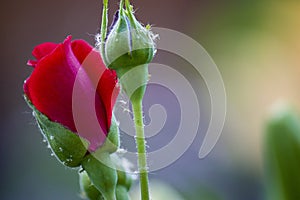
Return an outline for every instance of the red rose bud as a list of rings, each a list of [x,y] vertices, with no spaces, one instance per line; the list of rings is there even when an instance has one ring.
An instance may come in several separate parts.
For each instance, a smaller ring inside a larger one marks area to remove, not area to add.
[[[86,150],[82,141],[87,141],[89,151],[95,151],[107,143],[106,137],[113,139],[110,143],[118,146],[118,130],[115,126],[111,126],[112,122],[112,111],[118,92],[116,74],[112,71],[106,68],[102,61],[100,54],[92,48],[89,44],[82,40],[77,40],[71,41],[71,35],[61,44],[45,43],[37,46],[33,51],[33,56],[37,59],[34,61],[29,61],[28,64],[34,67],[32,74],[24,83],[24,88],[25,96],[34,111],[36,118],[41,129],[48,141],[53,151],[60,160],[69,166],[67,161],[74,160],[71,166],[78,165],[80,161],[79,157],[85,156]],[[118,147],[109,147],[108,150],[112,151]],[[79,154],[76,161],[74,161],[76,152]],[[66,150],[70,151],[68,156]],[[95,117],[93,121],[93,113]],[[77,95],[74,95],[75,91]]]
[[[116,15],[116,19],[112,28],[107,38],[105,45],[105,58],[108,63],[108,67],[115,70],[120,80],[122,88],[131,100],[132,101],[139,100],[143,97],[148,79],[148,63],[152,60],[155,53],[155,45],[153,39],[153,35],[148,28],[143,27],[136,19],[133,14],[132,8],[128,4],[125,11],[121,2],[119,11]]]

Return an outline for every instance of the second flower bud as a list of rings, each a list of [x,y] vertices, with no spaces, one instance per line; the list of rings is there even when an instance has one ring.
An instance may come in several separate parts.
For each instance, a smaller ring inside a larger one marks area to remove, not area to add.
[[[151,62],[155,53],[155,48],[154,37],[150,30],[150,28],[142,26],[134,17],[132,7],[126,5],[126,11],[123,7],[122,2],[119,11],[116,15],[116,20],[105,42],[105,57],[109,68],[115,70],[119,78],[123,90],[132,101],[139,100],[143,97],[148,79],[148,66],[147,64]]]

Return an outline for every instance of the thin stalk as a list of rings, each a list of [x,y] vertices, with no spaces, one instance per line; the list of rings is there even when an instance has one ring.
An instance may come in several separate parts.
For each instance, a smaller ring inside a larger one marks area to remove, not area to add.
[[[146,144],[144,132],[143,116],[142,107],[142,101],[135,101],[137,102],[132,102],[134,118],[134,120],[136,131],[136,141],[138,156],[138,164],[140,180],[141,195],[141,199],[144,200],[150,200],[149,189],[148,172],[147,165],[146,148]]]
[[[103,9],[102,16],[101,29],[100,33],[101,37],[100,50],[102,57],[103,60],[106,65],[108,64],[108,62],[105,55],[105,41],[107,34],[107,28],[108,12],[107,14],[108,8],[108,0],[103,0]]]

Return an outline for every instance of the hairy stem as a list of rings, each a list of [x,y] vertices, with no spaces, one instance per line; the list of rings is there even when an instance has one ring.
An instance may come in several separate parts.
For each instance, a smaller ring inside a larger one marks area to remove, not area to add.
[[[146,144],[144,132],[143,116],[142,107],[142,101],[135,101],[137,102],[132,102],[134,116],[134,120],[136,131],[136,141],[138,156],[138,162],[140,181],[141,195],[141,199],[144,200],[148,200],[150,199],[149,194],[149,185],[148,176],[147,165],[146,148]]]

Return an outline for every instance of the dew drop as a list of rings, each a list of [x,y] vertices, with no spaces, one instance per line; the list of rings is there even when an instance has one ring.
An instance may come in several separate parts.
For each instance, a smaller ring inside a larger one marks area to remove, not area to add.
[[[117,150],[117,153],[124,154],[128,152],[124,149],[121,148]]]
[[[54,136],[52,134],[50,137],[50,140],[53,140],[54,138]]]
[[[122,104],[126,105],[128,103],[126,101],[122,100],[118,101]]]
[[[63,148],[61,147],[59,147],[59,149],[62,153],[63,152]]]
[[[51,153],[51,156],[54,156],[54,153]]]

